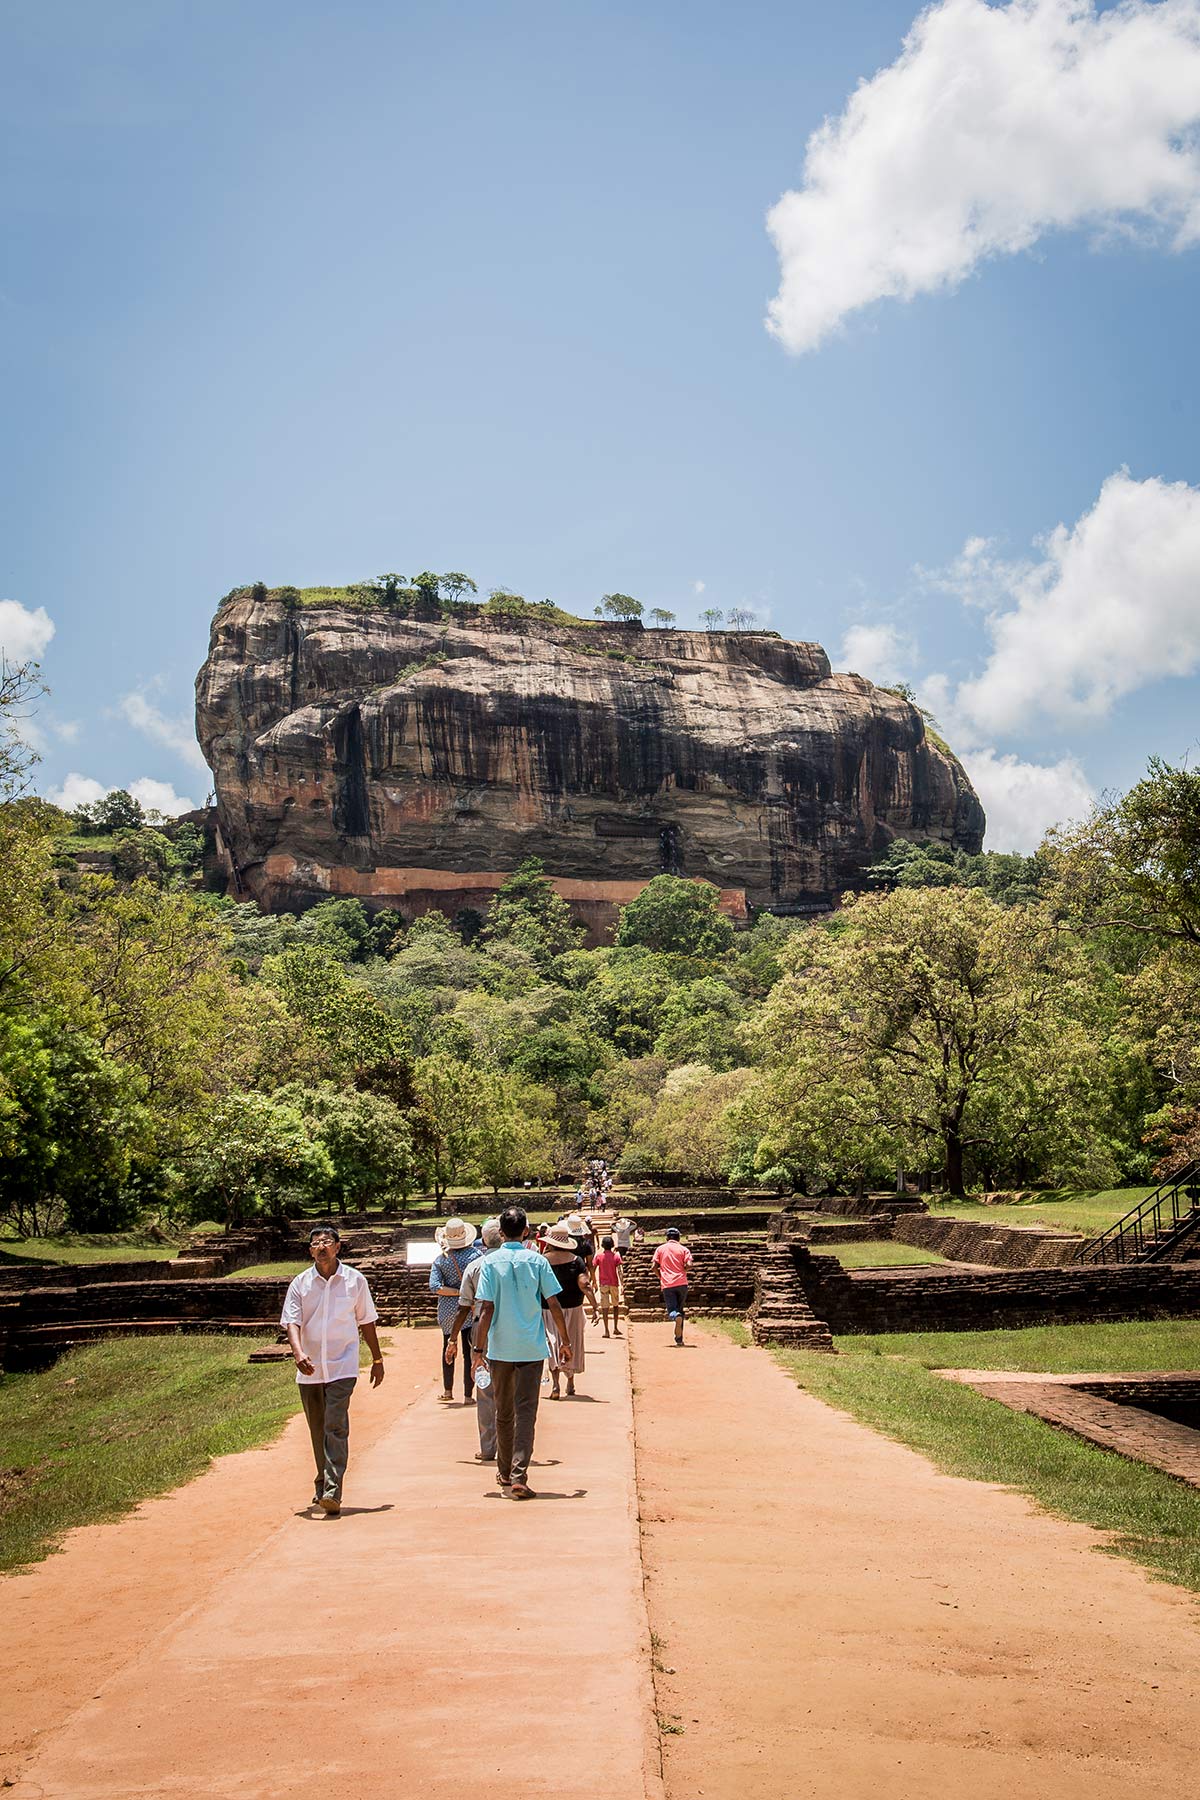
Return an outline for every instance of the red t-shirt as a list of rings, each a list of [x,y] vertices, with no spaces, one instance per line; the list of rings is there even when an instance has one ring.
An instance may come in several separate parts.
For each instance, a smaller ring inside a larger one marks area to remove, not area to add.
[[[600,1286],[615,1287],[619,1284],[619,1272],[622,1265],[622,1257],[615,1251],[602,1251],[595,1256],[594,1267]]]
[[[689,1270],[693,1261],[691,1252],[678,1240],[670,1240],[655,1249],[652,1261],[659,1274],[661,1288],[666,1289],[687,1284]]]

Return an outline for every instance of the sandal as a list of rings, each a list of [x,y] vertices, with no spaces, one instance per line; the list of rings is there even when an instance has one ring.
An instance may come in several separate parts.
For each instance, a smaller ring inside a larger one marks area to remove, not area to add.
[[[533,1491],[527,1484],[519,1482],[512,1482],[509,1487],[510,1495],[513,1499],[522,1500],[536,1497]]]

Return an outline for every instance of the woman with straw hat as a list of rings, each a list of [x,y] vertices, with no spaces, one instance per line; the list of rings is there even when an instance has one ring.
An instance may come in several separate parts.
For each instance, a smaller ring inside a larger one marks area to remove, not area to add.
[[[442,1403],[453,1401],[453,1359],[447,1357],[447,1349],[458,1312],[458,1301],[464,1270],[481,1255],[474,1227],[462,1218],[450,1218],[435,1234],[441,1250],[431,1266],[430,1289],[437,1297],[437,1313],[441,1336]],[[471,1364],[471,1323],[469,1319],[462,1327],[464,1404],[471,1404],[474,1398]]]
[[[572,1232],[565,1221],[552,1227],[542,1235],[540,1247],[560,1284],[561,1293],[557,1296],[566,1327],[571,1354],[569,1362],[560,1363],[558,1336],[550,1320],[546,1321],[552,1389],[549,1397],[553,1400],[561,1399],[560,1376],[564,1367],[567,1377],[567,1395],[575,1395],[575,1377],[583,1371],[585,1358],[584,1313],[585,1296],[590,1294],[591,1286],[585,1260],[578,1252]]]

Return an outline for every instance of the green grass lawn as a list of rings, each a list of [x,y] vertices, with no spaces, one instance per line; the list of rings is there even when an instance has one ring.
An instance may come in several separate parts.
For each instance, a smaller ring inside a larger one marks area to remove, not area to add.
[[[1005,1225],[1042,1226],[1052,1230],[1077,1231],[1089,1236],[1096,1235],[1117,1221],[1152,1191],[1150,1187],[1129,1187],[1093,1192],[1066,1189],[1049,1191],[1018,1205],[984,1205],[974,1202],[953,1202],[938,1198],[931,1198],[930,1210],[932,1214]]]
[[[166,1261],[177,1255],[179,1246],[172,1243],[158,1243],[137,1234],[68,1234],[25,1239],[0,1237],[0,1264],[25,1263],[84,1264],[127,1261]]]
[[[1200,1493],[1161,1473],[1085,1443],[931,1372],[936,1367],[1028,1369],[1051,1372],[1200,1368],[1200,1324],[1186,1321],[1045,1327],[1019,1331],[839,1337],[834,1358],[791,1349],[774,1353],[800,1386],[866,1424],[914,1448],[949,1474],[1002,1483],[1030,1496],[1052,1514],[1112,1533],[1111,1552],[1130,1558],[1159,1577],[1200,1593]]]
[[[298,1261],[282,1261],[254,1265],[230,1272],[226,1279],[273,1278],[290,1280],[308,1265]]]
[[[214,1457],[269,1442],[296,1409],[294,1370],[286,1363],[249,1365],[246,1342],[229,1336],[180,1336],[120,1339],[71,1351],[45,1371],[4,1376],[0,1387],[0,1569],[10,1569],[47,1556],[64,1530],[118,1517],[148,1496],[165,1492],[199,1475]]]
[[[937,1253],[891,1240],[823,1244],[816,1241],[809,1246],[815,1254],[832,1254],[847,1268],[923,1265],[928,1264],[943,1264],[948,1260]]]

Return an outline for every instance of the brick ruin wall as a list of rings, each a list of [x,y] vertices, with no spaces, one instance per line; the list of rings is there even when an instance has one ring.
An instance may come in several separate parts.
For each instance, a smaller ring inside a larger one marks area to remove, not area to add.
[[[1084,1240],[1078,1233],[1061,1233],[1035,1227],[1018,1227],[925,1214],[907,1214],[896,1217],[890,1235],[897,1241],[936,1252],[951,1261],[973,1263],[997,1269],[1048,1268],[1071,1263]]]
[[[797,1277],[813,1314],[827,1322],[834,1335],[999,1329],[1062,1323],[1083,1323],[1200,1316],[1200,1264],[1155,1264],[964,1272],[924,1266],[871,1271],[846,1271],[833,1256],[811,1255],[802,1245],[792,1245]]]

